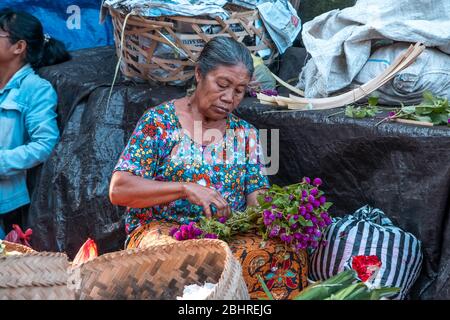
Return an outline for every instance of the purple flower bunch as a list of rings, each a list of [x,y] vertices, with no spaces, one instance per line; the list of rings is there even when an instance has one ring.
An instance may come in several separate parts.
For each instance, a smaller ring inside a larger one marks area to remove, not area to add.
[[[327,202],[324,193],[318,188],[322,185],[322,181],[319,177],[312,180],[308,177],[304,177],[300,183],[295,184],[284,187],[273,185],[268,191],[265,196],[259,198],[259,204],[263,210],[262,215],[262,222],[264,226],[266,238],[279,239],[287,244],[295,250],[311,248],[317,248],[320,243],[325,243],[321,239],[325,228],[332,223],[328,210],[333,203]]]
[[[195,222],[191,222],[187,225],[182,225],[179,227],[174,227],[171,229],[169,234],[177,240],[180,241],[192,239],[198,239],[203,238],[216,239],[218,238],[217,234],[210,233],[206,233],[201,229],[196,226]]]

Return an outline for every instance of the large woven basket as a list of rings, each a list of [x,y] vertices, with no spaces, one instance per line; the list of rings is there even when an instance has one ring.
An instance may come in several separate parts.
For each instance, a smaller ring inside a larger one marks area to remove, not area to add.
[[[68,257],[62,253],[37,252],[27,247],[16,244],[3,241],[6,246],[6,251],[17,251],[23,253],[19,255],[5,256],[0,257],[0,300],[70,300],[74,299],[74,292],[67,287],[68,274],[67,269],[69,265]]]
[[[270,64],[279,55],[275,45],[268,35],[257,10],[251,10],[228,4],[226,8],[230,15],[229,19],[223,20],[218,17],[214,19],[206,16],[197,17],[171,16],[152,18],[133,15],[128,16],[121,12],[110,7],[109,11],[112,17],[117,56],[122,56],[121,72],[127,77],[173,84],[181,84],[194,76],[194,65],[200,52],[208,41],[217,36],[227,36],[245,44],[253,54],[264,51],[269,54],[264,59],[265,64]],[[122,49],[121,42],[122,31],[126,16],[127,17],[124,35],[124,44]]]
[[[163,245],[156,245],[143,249],[130,249],[106,254],[85,263],[73,270],[69,280],[76,293],[76,299],[86,300],[99,299],[176,299],[179,295],[181,298],[185,286],[195,284],[202,285],[206,282],[218,284],[214,290],[206,299],[218,300],[225,299],[249,299],[248,291],[242,276],[242,270],[240,265],[233,256],[227,244],[219,240],[203,239],[179,242]]]

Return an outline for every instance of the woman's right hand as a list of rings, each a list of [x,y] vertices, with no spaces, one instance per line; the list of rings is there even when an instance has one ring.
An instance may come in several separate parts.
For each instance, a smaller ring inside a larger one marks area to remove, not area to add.
[[[196,183],[183,183],[184,194],[186,199],[190,202],[196,205],[202,206],[204,210],[206,217],[211,218],[212,214],[210,205],[214,205],[216,207],[218,216],[230,216],[231,210],[227,202],[221,195],[218,191],[207,187],[202,186]]]

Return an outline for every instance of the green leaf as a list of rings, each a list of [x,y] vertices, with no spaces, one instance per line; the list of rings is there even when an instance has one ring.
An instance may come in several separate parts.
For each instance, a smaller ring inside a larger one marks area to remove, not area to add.
[[[414,106],[405,106],[401,108],[402,112],[403,112],[407,114],[411,114],[415,113],[415,111],[416,107]]]
[[[431,120],[434,125],[444,125],[448,123],[448,115],[446,114],[431,114],[430,116]]]
[[[268,298],[268,300],[274,300],[274,298],[264,281],[260,275],[257,275],[258,280],[260,283],[263,289],[263,290],[267,296]]]
[[[376,106],[378,103],[378,97],[376,96],[372,96],[368,98],[368,102],[369,106]]]
[[[331,202],[325,202],[322,206],[326,212],[327,210],[328,212],[329,208],[334,204]]]

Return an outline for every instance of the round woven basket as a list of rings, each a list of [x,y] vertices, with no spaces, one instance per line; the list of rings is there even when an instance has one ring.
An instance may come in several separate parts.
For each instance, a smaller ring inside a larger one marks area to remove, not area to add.
[[[30,253],[37,252],[31,248],[20,244],[2,240],[1,242],[4,246],[5,244],[5,251],[8,252],[18,252],[22,254],[26,253]]]
[[[227,244],[221,240],[202,239],[177,242],[163,245],[154,245],[144,249],[131,249],[105,254],[78,267],[73,269],[69,279],[70,286],[76,290],[76,299],[86,300],[99,299],[174,299],[183,296],[184,286],[193,284],[202,285],[206,282],[217,284],[213,292],[207,296],[206,300],[239,299],[249,299],[247,288],[243,279],[241,266],[233,256]]]
[[[226,21],[218,17],[214,18],[203,16],[194,17],[178,16],[167,16],[155,18],[144,17],[135,15],[128,15],[124,32],[124,45],[121,47],[122,31],[127,15],[122,12],[109,7],[109,12],[112,18],[117,56],[122,56],[121,71],[127,77],[173,84],[183,84],[194,76],[195,61],[206,43],[213,38],[219,36],[227,36],[245,44],[251,53],[264,52],[268,54],[264,59],[265,64],[271,64],[278,55],[277,48],[266,31],[259,14],[258,10],[251,10],[228,4],[225,8],[231,14]]]
[[[18,255],[4,256],[0,257],[0,300],[73,300],[75,296],[73,291],[67,286],[68,274],[67,269],[69,265],[68,258],[64,253],[37,252],[27,247],[16,244],[3,241],[6,246],[6,251],[17,251],[23,253]]]

